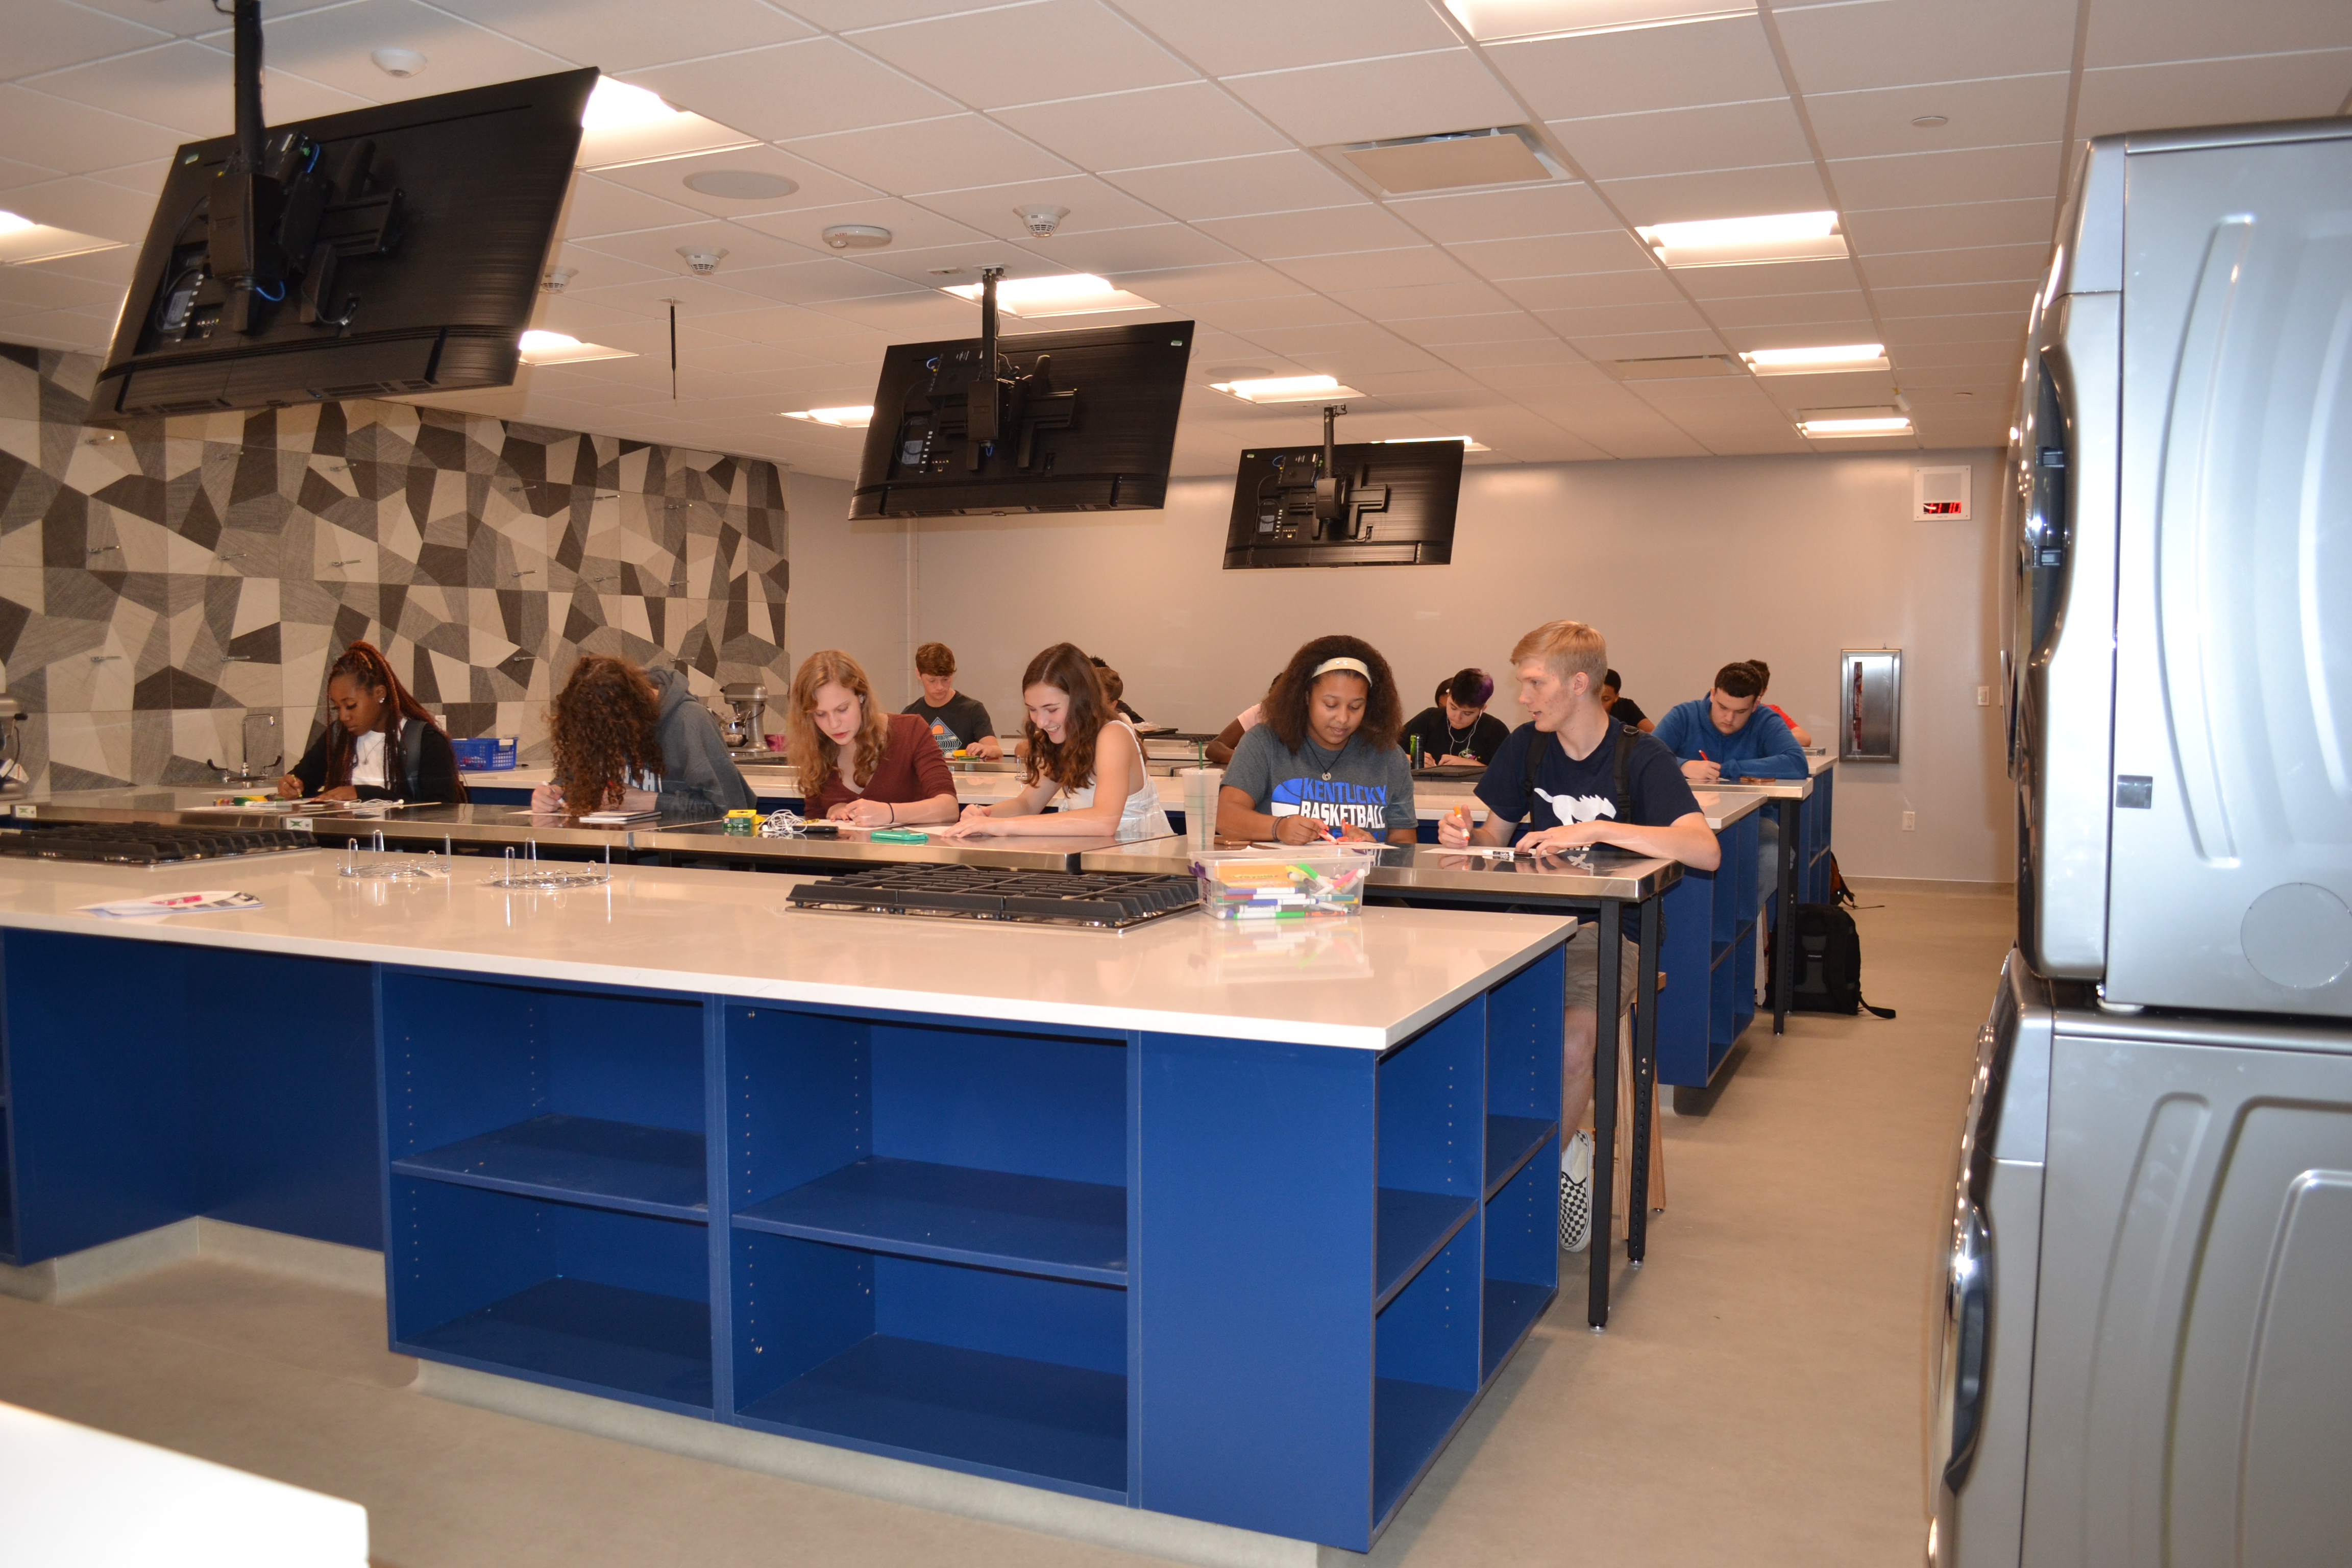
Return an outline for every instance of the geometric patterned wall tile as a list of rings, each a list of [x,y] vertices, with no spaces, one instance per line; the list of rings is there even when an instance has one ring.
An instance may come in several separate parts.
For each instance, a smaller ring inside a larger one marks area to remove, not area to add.
[[[0,683],[26,708],[26,762],[41,787],[212,782],[205,763],[242,761],[246,714],[277,714],[285,743],[298,752],[323,720],[323,670],[351,639],[374,640],[452,735],[519,734],[527,758],[545,757],[545,704],[580,651],[611,652],[684,669],[699,697],[735,679],[786,683],[784,604],[789,583],[783,477],[775,464],[400,405],[361,402],[141,422],[118,434],[79,424],[98,369],[95,359],[0,344]]]

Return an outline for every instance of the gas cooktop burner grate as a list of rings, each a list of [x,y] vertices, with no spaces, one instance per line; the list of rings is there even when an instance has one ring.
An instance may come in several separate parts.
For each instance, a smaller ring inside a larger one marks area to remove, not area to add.
[[[1147,873],[1076,874],[929,865],[895,865],[875,868],[809,882],[793,889],[789,899],[794,907],[819,910],[892,914],[1123,929],[1199,907],[1199,888],[1193,877]]]
[[[278,829],[247,829],[212,826],[100,823],[35,824],[20,820],[18,831],[0,834],[0,855],[98,864],[152,866],[313,847],[310,837]]]

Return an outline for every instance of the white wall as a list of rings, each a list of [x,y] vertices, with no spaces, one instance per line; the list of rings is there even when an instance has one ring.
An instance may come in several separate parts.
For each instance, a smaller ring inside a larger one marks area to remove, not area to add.
[[[1252,700],[1299,641],[1348,630],[1375,642],[1396,668],[1412,708],[1457,667],[1477,663],[1498,675],[1497,716],[1519,722],[1505,668],[1512,642],[1541,620],[1573,616],[1601,627],[1628,692],[1654,714],[1706,690],[1715,669],[1731,658],[1765,658],[1775,669],[1774,699],[1829,744],[1840,648],[1892,645],[1906,651],[1902,763],[1840,769],[1836,847],[1848,874],[1991,882],[2011,878],[2011,805],[2000,761],[2000,708],[1976,706],[1976,688],[1998,685],[1999,564],[1994,454],[1936,452],[1475,468],[1467,471],[1452,566],[1225,573],[1219,565],[1232,481],[1176,480],[1164,511],[928,521],[918,532],[910,616],[879,582],[902,538],[889,528],[820,521],[846,512],[846,486],[793,477],[793,648],[796,658],[831,638],[910,689],[909,644],[936,637],[957,650],[961,687],[987,702],[1003,730],[1019,721],[1018,674],[1037,648],[1066,637],[1108,659],[1125,677],[1130,703],[1155,721],[1213,731]],[[1916,466],[1972,462],[1977,521],[1917,524],[1907,521]]]
[[[788,597],[786,638],[793,667],[814,651],[833,647],[851,652],[866,667],[880,698],[895,710],[911,700],[919,689],[912,671],[913,531],[899,521],[851,523],[846,520],[852,487],[850,481],[795,472],[789,473],[791,588]],[[772,693],[771,719],[781,729],[782,690]]]

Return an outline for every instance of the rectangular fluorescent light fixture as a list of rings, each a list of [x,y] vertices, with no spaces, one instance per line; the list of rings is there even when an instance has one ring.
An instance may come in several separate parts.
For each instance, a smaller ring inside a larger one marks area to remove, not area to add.
[[[1669,268],[1705,267],[1846,258],[1849,252],[1839,228],[1839,215],[1832,210],[1654,225],[1637,227],[1637,233]]]
[[[649,90],[602,76],[595,86],[583,116],[579,167],[591,170],[623,167],[759,145],[760,140],[674,106]]]
[[[1328,375],[1306,375],[1300,376],[1264,378],[1210,384],[1213,389],[1254,405],[1314,401],[1325,401],[1366,395]]]
[[[1798,425],[1799,431],[1809,437],[1845,437],[1889,436],[1911,433],[1913,426],[1908,417],[1892,409],[1883,411],[1859,410],[1844,413],[1828,411],[1801,418]]]
[[[524,363],[535,365],[563,364],[636,356],[635,352],[586,342],[563,333],[541,329],[524,331],[520,341],[520,353]]]
[[[819,408],[785,412],[782,416],[840,428],[864,429],[869,425],[875,410],[872,405]]]
[[[123,247],[121,242],[40,224],[12,212],[0,210],[0,264],[28,263],[58,259]]]
[[[1037,278],[1000,279],[997,286],[998,308],[1009,314],[1025,319],[1159,308],[1155,302],[1119,289],[1099,276],[1078,274]],[[982,285],[973,284],[946,288],[947,293],[975,302],[982,298]]]
[[[1385,438],[1370,444],[1414,444],[1431,441],[1452,441],[1461,443],[1466,452],[1484,452],[1491,449],[1471,436],[1455,437],[1413,437]]]
[[[1759,376],[1890,369],[1882,343],[1866,343],[1805,348],[1770,349],[1743,352],[1740,356],[1752,373]]]
[[[1753,3],[1708,4],[1706,0],[1446,0],[1447,7],[1480,43],[1568,37],[1662,26],[1753,13]]]

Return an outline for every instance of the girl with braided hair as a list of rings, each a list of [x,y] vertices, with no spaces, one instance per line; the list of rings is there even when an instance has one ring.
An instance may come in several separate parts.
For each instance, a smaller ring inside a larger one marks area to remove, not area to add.
[[[349,646],[330,668],[326,688],[329,721],[293,770],[279,780],[279,795],[287,799],[311,796],[340,800],[393,799],[428,804],[457,803],[466,797],[449,740],[394,673],[383,655],[369,642],[358,641]]]

